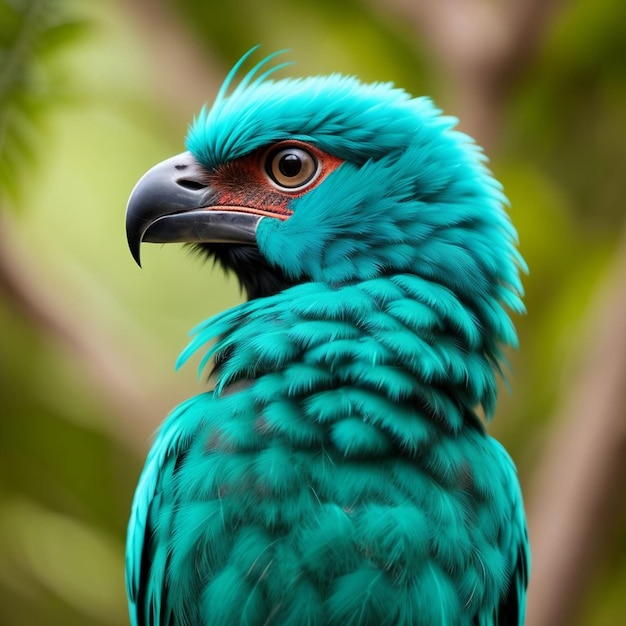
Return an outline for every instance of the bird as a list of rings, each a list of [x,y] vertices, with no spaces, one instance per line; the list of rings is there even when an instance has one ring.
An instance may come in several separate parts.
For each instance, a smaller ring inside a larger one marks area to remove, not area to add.
[[[133,189],[125,213],[129,249],[139,266],[141,242],[184,243],[237,278],[247,299],[197,325],[176,366],[199,354],[208,389],[176,407],[159,427],[139,479],[131,509],[126,548],[126,586],[132,626],[410,626],[521,626],[524,620],[530,557],[523,501],[517,471],[508,453],[486,430],[496,405],[499,384],[510,370],[504,351],[518,344],[511,316],[524,313],[522,275],[527,271],[503,189],[490,172],[483,150],[426,96],[416,97],[388,82],[366,83],[345,74],[276,78],[276,52],[252,64],[253,48],[230,70],[212,105],[204,107],[190,124],[183,152],[150,168]]]

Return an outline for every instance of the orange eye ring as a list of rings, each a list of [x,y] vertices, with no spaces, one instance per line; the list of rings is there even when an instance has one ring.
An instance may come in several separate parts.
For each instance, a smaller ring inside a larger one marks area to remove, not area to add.
[[[265,170],[268,177],[275,186],[284,191],[299,191],[311,185],[317,178],[321,170],[320,164],[315,155],[299,145],[283,144],[276,147],[268,153],[265,163]]]

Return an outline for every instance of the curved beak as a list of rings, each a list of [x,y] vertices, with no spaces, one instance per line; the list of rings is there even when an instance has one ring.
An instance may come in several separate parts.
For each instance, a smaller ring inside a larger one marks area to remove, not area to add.
[[[207,172],[188,151],[160,163],[148,171],[139,181],[132,192],[128,202],[126,214],[126,227],[128,243],[132,256],[140,267],[140,246],[143,241],[156,243],[189,242],[226,243],[256,245],[256,228],[262,216],[239,211],[228,210],[228,206],[220,206],[217,194],[210,184]]]

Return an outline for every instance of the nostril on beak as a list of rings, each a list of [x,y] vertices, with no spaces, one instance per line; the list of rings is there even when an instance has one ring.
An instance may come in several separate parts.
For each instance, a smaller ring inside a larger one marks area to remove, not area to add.
[[[178,185],[188,190],[194,191],[198,191],[204,189],[206,189],[207,185],[199,181],[191,179],[182,179],[175,181]]]

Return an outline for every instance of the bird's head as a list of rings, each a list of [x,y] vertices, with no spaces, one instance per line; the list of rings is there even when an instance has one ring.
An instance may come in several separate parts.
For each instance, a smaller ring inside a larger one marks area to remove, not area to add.
[[[468,300],[478,289],[515,306],[520,288],[517,268],[523,263],[515,249],[515,232],[502,208],[504,200],[499,186],[486,169],[481,152],[466,135],[452,129],[456,120],[441,115],[428,98],[414,98],[388,84],[364,84],[353,78],[336,75],[299,79],[269,80],[262,69],[267,59],[254,68],[229,95],[227,90],[242,62],[233,69],[212,107],[201,112],[189,130],[186,145],[188,151],[158,164],[140,180],[130,198],[127,213],[127,231],[130,248],[138,263],[140,242],[189,242],[235,272],[250,298],[269,295],[298,283],[316,281],[337,285],[362,281],[384,275],[412,273],[441,284]]]

